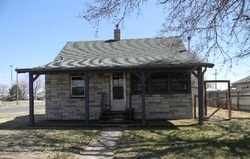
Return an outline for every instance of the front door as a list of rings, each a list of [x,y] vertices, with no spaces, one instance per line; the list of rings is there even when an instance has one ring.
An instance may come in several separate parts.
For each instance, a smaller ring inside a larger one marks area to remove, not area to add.
[[[111,101],[111,110],[125,110],[126,108],[126,82],[125,73],[111,73],[110,79],[111,83]]]

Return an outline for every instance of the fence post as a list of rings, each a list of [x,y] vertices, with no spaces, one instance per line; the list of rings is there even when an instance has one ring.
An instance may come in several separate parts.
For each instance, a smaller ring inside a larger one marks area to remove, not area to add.
[[[228,119],[231,119],[232,114],[231,109],[232,109],[231,106],[231,95],[230,84],[230,80],[228,83],[228,89],[227,96],[227,100],[228,104],[227,102],[228,110]]]

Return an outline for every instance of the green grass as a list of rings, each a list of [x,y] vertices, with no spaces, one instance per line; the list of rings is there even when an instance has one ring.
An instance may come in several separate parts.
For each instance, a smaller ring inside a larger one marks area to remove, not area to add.
[[[143,129],[133,128],[125,130],[115,155],[115,159],[130,158],[140,158],[144,159],[149,158],[161,158],[165,159],[169,158],[173,159],[184,158],[201,158],[199,159],[208,158],[250,158],[250,132],[249,119],[247,120],[238,120],[213,122],[202,125],[192,126],[167,127],[157,128],[145,128]]]

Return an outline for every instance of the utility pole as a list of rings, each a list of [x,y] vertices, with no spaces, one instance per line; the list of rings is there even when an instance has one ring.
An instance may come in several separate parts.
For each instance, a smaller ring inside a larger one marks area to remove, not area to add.
[[[190,53],[190,47],[191,37],[189,36],[187,37],[188,41],[188,53]]]
[[[11,71],[11,87],[12,85],[12,78],[13,80],[12,73],[12,67],[14,66],[10,65]]]
[[[16,105],[18,105],[19,96],[19,92],[18,79],[18,73],[16,73]]]
[[[217,74],[218,76],[217,69],[215,69],[215,73],[213,74],[215,77],[215,81],[217,80]],[[215,82],[215,87],[216,91],[217,89],[217,82]]]

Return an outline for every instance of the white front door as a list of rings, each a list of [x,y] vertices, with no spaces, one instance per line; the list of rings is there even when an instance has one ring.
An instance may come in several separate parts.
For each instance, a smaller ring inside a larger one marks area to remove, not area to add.
[[[111,73],[110,79],[111,87],[111,93],[110,91],[111,97],[111,110],[126,110],[126,80],[125,73]]]

